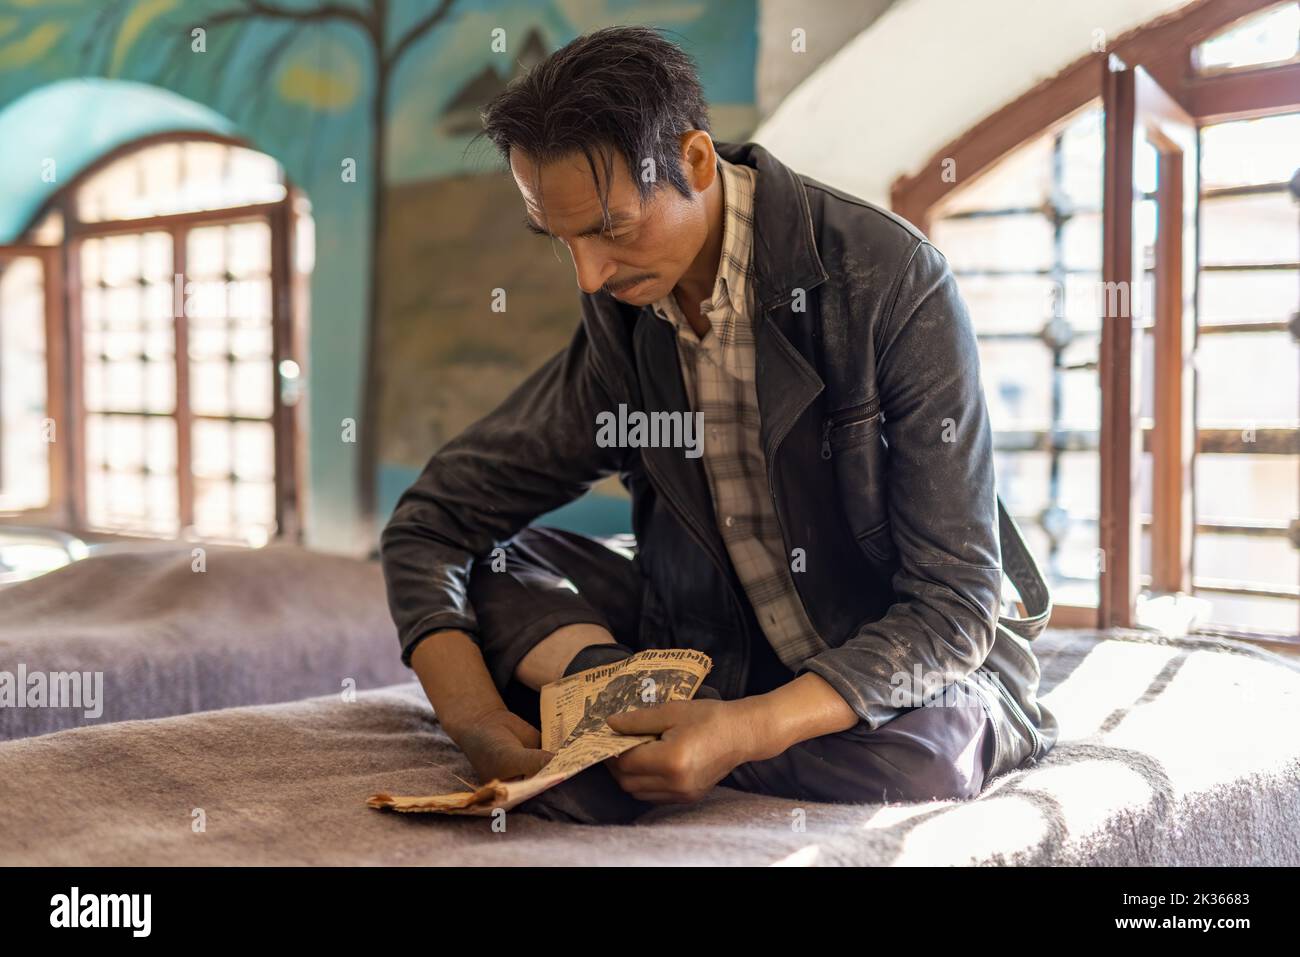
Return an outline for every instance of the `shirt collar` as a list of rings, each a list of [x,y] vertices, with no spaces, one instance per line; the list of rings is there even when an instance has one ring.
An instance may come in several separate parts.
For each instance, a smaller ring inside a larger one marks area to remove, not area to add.
[[[753,214],[754,244],[750,278],[755,312],[766,312],[791,301],[795,289],[810,291],[829,279],[818,252],[815,236],[820,235],[824,217],[821,207],[813,216],[809,199],[809,189],[826,187],[801,177],[756,142],[732,143],[714,141],[716,153],[727,161],[756,172],[756,184]],[[924,238],[913,230],[918,239]]]
[[[721,172],[724,205],[722,245],[718,270],[711,296],[701,304],[703,312],[721,315],[723,304],[729,304],[737,313],[748,313],[747,299],[753,235],[754,170],[731,163],[718,156],[718,164]],[[656,313],[676,325],[680,311],[671,292],[652,305]]]

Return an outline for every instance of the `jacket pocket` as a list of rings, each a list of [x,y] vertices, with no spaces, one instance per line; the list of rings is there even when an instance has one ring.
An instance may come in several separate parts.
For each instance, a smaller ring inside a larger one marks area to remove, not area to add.
[[[854,537],[866,555],[877,562],[887,564],[896,558],[897,550],[892,537],[888,507],[887,471],[888,447],[881,429],[878,397],[867,402],[832,413],[823,422],[822,457],[831,461],[843,509]]]

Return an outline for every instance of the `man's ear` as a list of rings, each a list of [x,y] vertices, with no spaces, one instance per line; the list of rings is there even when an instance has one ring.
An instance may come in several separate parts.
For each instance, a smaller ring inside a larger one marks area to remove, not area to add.
[[[682,168],[688,181],[696,192],[703,192],[711,186],[718,176],[717,155],[710,134],[702,130],[691,130],[681,134],[680,143]]]

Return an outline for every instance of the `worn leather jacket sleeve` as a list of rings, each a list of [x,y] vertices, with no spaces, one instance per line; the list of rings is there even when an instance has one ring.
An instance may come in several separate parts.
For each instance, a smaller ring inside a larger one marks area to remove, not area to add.
[[[580,327],[569,345],[521,383],[500,406],[434,453],[413,485],[404,492],[381,536],[381,557],[390,610],[398,630],[403,662],[407,664],[417,643],[432,632],[449,628],[476,634],[476,617],[466,594],[473,562],[512,538],[538,516],[580,497],[597,480],[621,469],[624,450],[597,446],[595,418],[598,411],[616,408],[596,368],[585,326]]]
[[[876,334],[876,371],[889,455],[886,482],[890,523],[900,562],[892,581],[897,600],[880,620],[862,626],[845,643],[812,656],[801,668],[818,674],[835,687],[869,727],[876,728],[907,707],[921,706],[925,693],[971,673],[982,664],[992,646],[1000,603],[1001,573],[991,429],[980,379],[977,345],[970,318],[944,256],[923,240],[912,254],[892,309]]]

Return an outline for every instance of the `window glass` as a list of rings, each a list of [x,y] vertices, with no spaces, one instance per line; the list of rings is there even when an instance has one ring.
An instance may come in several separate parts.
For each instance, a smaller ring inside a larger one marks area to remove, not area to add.
[[[1288,2],[1242,19],[1228,29],[1199,45],[1194,51],[1194,62],[1203,73],[1286,62],[1295,59],[1300,52],[1300,4]]]
[[[44,273],[40,259],[27,256],[0,259],[0,511],[14,511],[40,508],[50,503],[50,453],[59,436],[48,410]]]
[[[1046,574],[1056,603],[1092,606],[1097,603],[1098,550],[1098,433],[1100,410],[1096,362],[1104,296],[1099,289],[1101,262],[1102,114],[1096,102],[1000,161],[994,168],[956,190],[933,210],[930,235],[952,266],[980,342],[981,374],[995,437],[995,461],[999,490]]]

